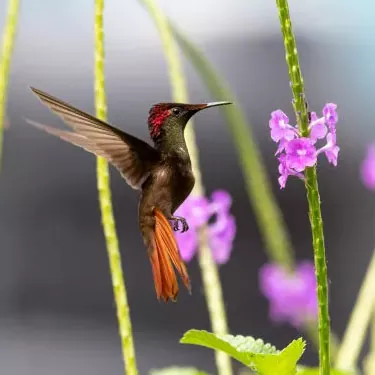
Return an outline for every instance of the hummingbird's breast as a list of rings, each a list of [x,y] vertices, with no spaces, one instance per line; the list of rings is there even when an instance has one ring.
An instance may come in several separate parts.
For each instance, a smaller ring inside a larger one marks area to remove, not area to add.
[[[173,214],[188,196],[194,187],[195,179],[192,171],[190,159],[188,160],[179,157],[179,156],[171,155],[158,164],[154,169],[152,173],[152,178],[153,182],[150,187],[151,188],[154,202],[153,201],[154,206],[158,207]]]

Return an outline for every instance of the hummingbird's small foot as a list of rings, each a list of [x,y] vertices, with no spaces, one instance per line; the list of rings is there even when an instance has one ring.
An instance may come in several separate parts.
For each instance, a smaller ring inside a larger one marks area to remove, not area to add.
[[[177,216],[172,216],[168,219],[172,221],[173,221],[173,230],[175,231],[179,231],[179,222],[181,222],[182,226],[182,228],[181,233],[182,233],[186,232],[189,228],[189,227],[185,218]]]

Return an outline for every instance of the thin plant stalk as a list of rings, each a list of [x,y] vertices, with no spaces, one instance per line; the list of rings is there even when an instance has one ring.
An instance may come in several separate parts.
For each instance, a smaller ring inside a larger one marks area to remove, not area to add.
[[[228,128],[231,133],[240,161],[249,199],[253,206],[258,224],[265,243],[268,256],[271,261],[292,270],[295,262],[291,241],[281,212],[273,195],[270,182],[264,168],[262,159],[250,127],[243,111],[238,104],[238,100],[217,72],[210,62],[198,48],[170,22],[170,26],[176,40],[186,56],[193,65],[213,97],[217,100],[225,99],[236,104],[232,106],[226,106],[222,109],[226,117]],[[314,345],[319,346],[317,325],[311,321],[304,325],[302,329],[310,338]],[[338,343],[337,337],[331,332],[331,358],[334,359],[337,351]]]
[[[359,355],[364,343],[367,334],[369,323],[375,312],[375,249],[363,282],[357,297],[357,300],[353,309],[340,346],[338,352],[335,364],[335,367],[342,370],[352,370],[356,367]],[[374,331],[372,334],[372,341],[375,340]],[[374,350],[374,346],[372,346],[372,350]]]
[[[8,89],[10,66],[11,60],[19,15],[20,0],[9,0],[9,3],[2,43],[0,66],[0,171],[2,166],[3,140],[4,123],[5,121],[6,115],[7,87]]]
[[[207,88],[217,101],[223,98],[236,104],[222,108],[230,132],[234,141],[242,169],[248,196],[254,210],[261,234],[265,243],[265,250],[272,261],[292,270],[294,265],[294,260],[291,241],[281,212],[273,194],[271,184],[267,175],[261,155],[245,115],[233,93],[226,85],[208,60],[198,48],[170,22],[174,37],[187,57],[201,77]]]
[[[328,305],[328,289],[326,259],[325,250],[323,224],[320,205],[320,198],[318,186],[316,167],[306,168],[305,177],[305,184],[307,192],[307,197],[309,209],[309,215],[312,233],[314,254],[315,267],[317,280],[318,310],[319,352],[320,375],[330,375],[330,321]],[[308,112],[304,90],[304,84],[299,63],[297,48],[291,22],[287,0],[276,0],[284,43],[286,54],[286,61],[288,68],[293,96],[293,103],[298,125],[302,136],[305,137],[309,135],[308,124]]]
[[[373,375],[375,372],[375,310],[373,306],[372,307],[372,315],[370,325],[371,325],[370,330],[370,348],[368,353],[365,357],[363,361],[363,363],[364,375]]]
[[[129,375],[137,375],[138,373],[135,354],[131,321],[125,283],[122,269],[120,253],[112,205],[108,165],[104,158],[97,157],[97,182],[102,220],[102,224],[106,242],[106,246],[109,260],[113,291],[117,312],[117,316],[121,341],[124,364],[124,374]],[[107,110],[105,88],[104,57],[104,33],[103,22],[104,0],[95,0],[95,100],[96,114],[99,119],[106,121],[107,117]]]
[[[213,259],[211,251],[208,245],[206,229],[202,228],[199,237],[199,262],[209,314],[213,332],[217,334],[228,334],[228,329],[227,320],[221,284],[218,269]],[[154,0],[142,0],[142,1],[156,25],[162,42],[167,63],[172,91],[172,97],[175,102],[188,102],[188,93],[183,71],[177,48],[167,19]],[[195,139],[195,135],[191,120],[186,129],[185,134],[186,141],[189,152],[196,181],[192,194],[201,196],[205,194],[199,166],[199,157]],[[232,375],[232,367],[230,358],[222,352],[216,351],[215,356],[216,364],[219,375]]]

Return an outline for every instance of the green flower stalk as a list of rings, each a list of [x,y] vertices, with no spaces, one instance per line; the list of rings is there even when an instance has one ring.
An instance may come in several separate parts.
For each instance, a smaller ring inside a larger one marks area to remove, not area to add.
[[[328,306],[328,289],[326,260],[324,240],[323,225],[320,206],[320,199],[317,178],[316,168],[314,166],[306,169],[305,174],[305,184],[307,192],[307,197],[309,209],[309,215],[312,232],[315,265],[317,281],[319,338],[319,353],[320,371],[321,375],[330,375],[330,320]],[[276,0],[284,43],[286,54],[286,61],[288,67],[294,101],[293,103],[296,114],[299,131],[302,137],[309,137],[309,124],[308,111],[305,97],[303,80],[298,58],[297,48],[291,22],[287,0]]]
[[[2,165],[3,134],[6,112],[6,99],[9,76],[10,65],[13,48],[17,26],[19,12],[20,0],[10,0],[6,20],[1,53],[0,68],[0,170]]]
[[[115,221],[112,207],[108,165],[103,158],[97,157],[97,180],[102,221],[110,267],[114,297],[117,310],[117,316],[122,347],[122,351],[124,363],[124,374],[129,375],[137,375],[138,373],[134,348],[132,328],[125,284],[121,262],[121,258],[115,224]],[[105,90],[104,67],[104,39],[103,20],[104,0],[95,0],[95,100],[96,114],[99,119],[106,121],[107,117],[107,110]]]
[[[245,115],[234,95],[201,50],[195,45],[170,22],[170,26],[174,36],[184,53],[198,73],[215,100],[225,98],[236,105],[223,108],[229,130],[232,136],[240,161],[247,189],[248,197],[254,208],[256,217],[265,245],[270,260],[288,269],[293,270],[295,261],[291,242],[282,214],[274,197],[269,180],[264,168],[262,158]],[[314,344],[318,348],[318,328],[315,322],[308,321],[302,328]],[[338,339],[331,333],[331,358],[335,357]]]
[[[335,367],[341,370],[353,370],[357,365],[358,358],[368,331],[369,323],[375,312],[375,249],[356,301],[355,305],[345,331],[337,356],[335,363]],[[375,336],[374,332],[375,327],[372,327],[373,331],[372,332],[371,342],[372,350],[374,350]],[[374,360],[372,357],[372,366],[374,366]]]
[[[191,62],[215,100],[225,98],[236,105],[223,107],[223,112],[227,121],[228,128],[234,141],[242,169],[249,199],[254,209],[259,228],[265,243],[265,248],[271,260],[291,270],[294,265],[292,246],[282,214],[274,197],[269,179],[265,171],[261,155],[245,115],[234,95],[211,65],[211,64],[198,48],[171,23],[170,24],[173,34],[181,49]]]
[[[213,332],[217,334],[228,334],[228,328],[223,296],[218,269],[212,257],[211,251],[208,245],[206,235],[206,230],[202,228],[199,238],[199,263],[201,270],[206,299]],[[168,66],[172,91],[173,102],[188,102],[188,94],[182,67],[176,46],[167,19],[154,0],[142,0],[143,3],[154,21],[159,32]],[[187,145],[189,152],[196,181],[192,194],[201,196],[205,194],[199,167],[199,159],[192,122],[190,122],[186,129],[185,136]],[[230,358],[225,354],[221,352],[215,352],[216,365],[219,375],[232,375],[232,368]]]

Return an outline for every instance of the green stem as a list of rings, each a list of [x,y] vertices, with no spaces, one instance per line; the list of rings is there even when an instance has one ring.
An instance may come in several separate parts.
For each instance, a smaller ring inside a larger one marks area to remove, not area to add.
[[[288,269],[292,269],[294,265],[292,246],[282,214],[274,197],[269,179],[266,174],[261,155],[243,111],[240,107],[235,96],[223,81],[207,59],[198,48],[181,33],[175,26],[170,23],[175,39],[198,72],[211,94],[215,100],[228,100],[236,104],[229,106],[223,107],[224,114],[227,120],[227,124],[235,144],[237,153],[241,164],[248,196],[254,210],[262,236],[265,242],[265,247],[269,257],[272,261],[284,266]]]
[[[2,159],[3,139],[4,123],[6,115],[6,97],[9,80],[9,75],[10,65],[13,48],[17,26],[19,12],[20,0],[9,0],[8,13],[7,13],[1,53],[0,68],[0,171],[2,164]]]
[[[229,129],[233,138],[241,164],[249,199],[253,205],[260,230],[265,242],[269,259],[289,269],[293,269],[294,259],[291,242],[280,210],[272,192],[270,181],[264,170],[262,159],[250,127],[244,113],[234,95],[209,61],[199,49],[170,22],[174,37],[215,99],[220,100],[224,98],[236,105],[223,107]],[[307,322],[303,328],[317,348],[319,347],[318,336],[318,328],[316,322]],[[331,358],[333,359],[337,351],[338,341],[335,335],[331,332]]]
[[[368,326],[371,318],[374,314],[375,310],[375,249],[363,282],[357,297],[357,300],[353,309],[348,323],[336,358],[335,367],[344,370],[350,370],[354,369],[357,363],[360,352],[367,334]],[[371,337],[375,340],[374,336]]]
[[[309,209],[309,215],[312,232],[315,265],[317,281],[319,340],[319,353],[320,371],[321,375],[330,375],[330,322],[328,306],[328,293],[327,272],[324,239],[323,224],[320,205],[320,200],[317,177],[316,168],[312,167],[307,169],[305,173],[305,184],[307,192],[307,197]],[[296,114],[297,122],[302,136],[309,136],[308,121],[308,111],[305,98],[303,80],[298,58],[297,48],[291,22],[287,0],[276,0],[284,43],[286,54],[286,60],[290,76],[292,92],[294,98],[293,103]]]
[[[207,242],[206,228],[202,228],[199,238],[199,262],[209,314],[213,332],[217,334],[228,334],[228,328],[223,295],[218,269],[213,259],[212,254]],[[172,97],[175,102],[188,103],[188,93],[181,62],[179,56],[167,19],[154,0],[141,0],[146,7],[158,30],[163,45],[165,57],[166,57],[172,90]],[[196,181],[192,194],[199,195],[204,195],[204,189],[199,164],[199,157],[192,122],[191,120],[186,129],[185,134],[186,141],[189,152]],[[223,352],[215,351],[215,357],[217,369],[219,375],[232,375],[231,359]]]
[[[110,267],[114,297],[116,305],[119,328],[119,334],[121,339],[123,360],[124,360],[124,374],[129,375],[137,375],[138,373],[134,348],[132,328],[125,284],[121,262],[121,258],[115,224],[115,220],[112,206],[108,164],[103,158],[98,157],[97,162],[97,180],[102,221]],[[95,0],[95,98],[96,114],[99,119],[106,121],[107,117],[107,110],[105,90],[104,57],[104,35],[103,20],[104,0]]]

